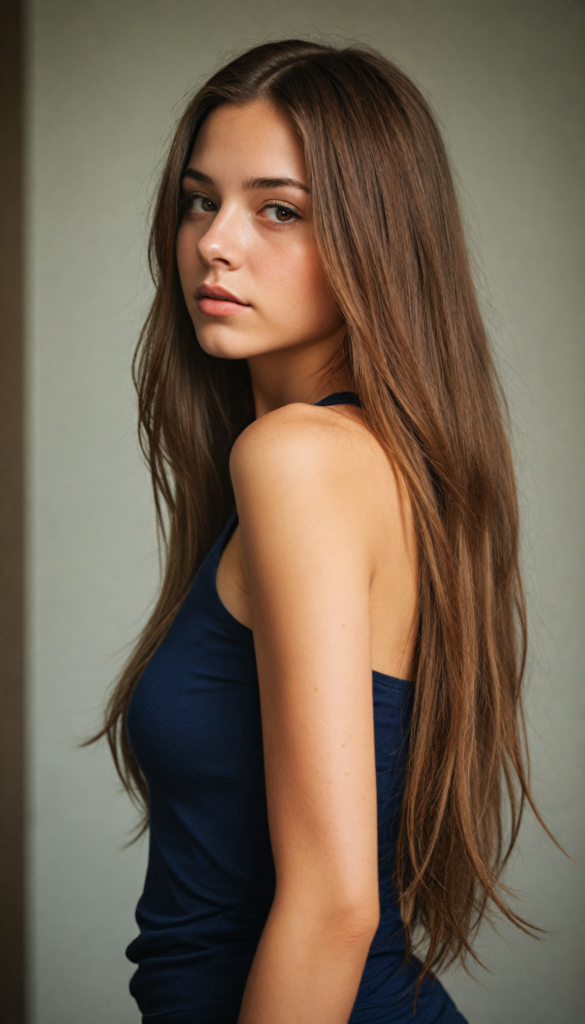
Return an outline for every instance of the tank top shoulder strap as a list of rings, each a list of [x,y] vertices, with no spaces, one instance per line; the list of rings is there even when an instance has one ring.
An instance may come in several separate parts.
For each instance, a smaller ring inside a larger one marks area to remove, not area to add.
[[[332,393],[313,404],[315,405],[324,406],[330,406],[340,404],[350,404],[356,406],[361,407],[361,402],[358,396],[355,392],[347,391]]]

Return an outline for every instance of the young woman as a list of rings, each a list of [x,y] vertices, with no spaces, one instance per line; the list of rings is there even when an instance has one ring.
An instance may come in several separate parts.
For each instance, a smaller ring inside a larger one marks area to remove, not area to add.
[[[142,443],[150,466],[168,557],[159,601],[111,698],[104,727],[126,788],[146,807],[151,844],[146,882],[136,913],[140,932],[126,953],[139,966],[130,985],[145,1021],[154,1024],[439,1024],[464,1021],[431,971],[472,953],[476,927],[491,905],[525,926],[503,901],[499,872],[516,837],[523,800],[530,798],[524,765],[520,695],[525,643],[524,605],[518,567],[518,518],[514,479],[500,396],[469,268],[455,194],[443,143],[425,100],[406,75],[373,50],[289,40],[253,48],[217,72],[189,104],[177,128],[160,186],[150,243],[156,295],[142,335],[136,365]],[[416,939],[425,963],[412,955]]]

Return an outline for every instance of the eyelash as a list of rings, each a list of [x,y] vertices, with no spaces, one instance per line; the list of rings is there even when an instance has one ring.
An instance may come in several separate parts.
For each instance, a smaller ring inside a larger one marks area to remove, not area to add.
[[[300,219],[300,216],[293,207],[285,202],[277,202],[273,201],[265,204],[265,206],[261,209],[283,209],[292,214],[295,219]],[[181,209],[187,209],[188,203],[197,198],[208,199],[208,197],[201,193],[197,192],[193,192],[179,197],[179,205]],[[289,223],[291,222],[281,222],[281,224]]]

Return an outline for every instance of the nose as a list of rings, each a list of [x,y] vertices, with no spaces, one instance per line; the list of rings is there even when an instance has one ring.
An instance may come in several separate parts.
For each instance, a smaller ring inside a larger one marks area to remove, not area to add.
[[[207,266],[221,266],[231,269],[236,269],[242,265],[245,242],[246,229],[244,216],[235,207],[226,206],[218,211],[212,219],[207,229],[197,242],[197,252],[202,263]]]

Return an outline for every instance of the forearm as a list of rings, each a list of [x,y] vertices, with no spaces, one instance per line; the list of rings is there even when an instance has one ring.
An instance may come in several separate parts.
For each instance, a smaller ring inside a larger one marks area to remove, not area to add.
[[[315,912],[314,908],[282,906],[275,902],[267,921],[252,965],[241,1008],[238,1024],[318,1024],[347,1024],[359,986],[373,933],[371,925],[347,916],[340,916],[334,921],[334,915]]]

